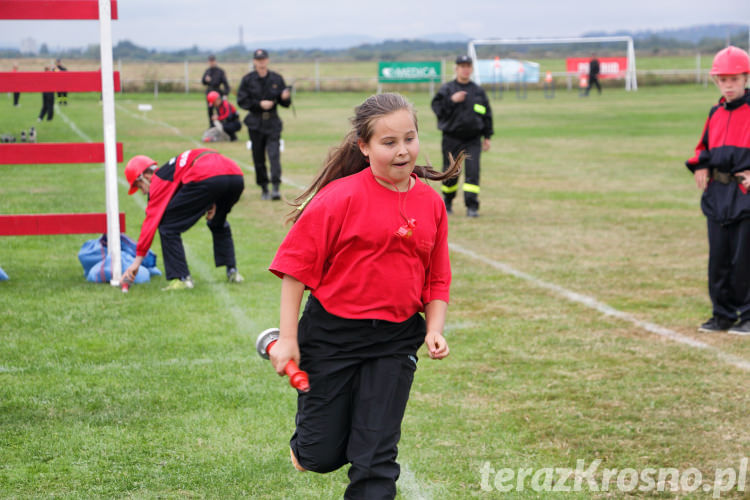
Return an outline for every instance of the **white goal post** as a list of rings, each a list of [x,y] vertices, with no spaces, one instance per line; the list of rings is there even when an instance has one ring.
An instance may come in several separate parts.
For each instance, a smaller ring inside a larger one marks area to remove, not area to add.
[[[637,90],[636,67],[635,54],[632,36],[611,36],[609,37],[584,37],[550,38],[510,39],[480,39],[470,41],[468,45],[468,54],[473,60],[477,61],[476,47],[480,45],[528,45],[551,44],[592,43],[623,42],[627,43],[627,67],[625,73],[625,89],[629,91],[632,90]],[[481,85],[479,74],[479,65],[474,64],[474,82]]]

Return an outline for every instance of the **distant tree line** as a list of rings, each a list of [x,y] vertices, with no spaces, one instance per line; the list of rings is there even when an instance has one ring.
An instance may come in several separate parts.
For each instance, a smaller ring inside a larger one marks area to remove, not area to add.
[[[466,51],[467,43],[463,41],[447,42],[435,42],[423,40],[388,40],[380,43],[365,44],[345,49],[273,49],[274,61],[307,61],[316,59],[334,61],[416,60],[450,58]],[[643,55],[670,55],[684,53],[714,53],[730,43],[744,48],[748,46],[748,28],[741,28],[721,38],[706,36],[697,41],[683,40],[654,33],[634,37],[635,50]],[[112,48],[114,59],[165,62],[204,61],[211,52],[222,60],[247,60],[252,58],[252,51],[256,48],[237,45],[228,47],[218,51],[208,51],[195,45],[189,48],[172,51],[150,49],[139,46],[130,41],[121,41]],[[569,55],[587,55],[594,51],[602,55],[613,53],[622,54],[622,48],[615,49],[611,44],[567,44],[563,45],[549,45],[507,46],[503,52],[503,56],[524,58],[537,57],[561,57]],[[39,55],[21,54],[19,49],[0,49],[0,57],[11,58],[48,56],[69,59],[99,59],[99,45],[90,45],[84,48],[74,48],[50,51],[46,44],[41,44]],[[484,47],[483,51],[498,50]],[[589,33],[590,37],[604,35]],[[491,56],[480,52],[479,56]]]

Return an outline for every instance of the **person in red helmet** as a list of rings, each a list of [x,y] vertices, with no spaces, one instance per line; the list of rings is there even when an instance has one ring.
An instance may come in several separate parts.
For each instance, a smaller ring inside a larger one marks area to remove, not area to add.
[[[172,158],[159,168],[156,161],[147,156],[137,155],[130,159],[125,168],[125,176],[130,187],[127,194],[132,195],[140,189],[148,198],[146,215],[137,244],[136,257],[133,263],[123,274],[123,280],[132,282],[151,245],[157,229],[160,235],[166,278],[170,283],[164,290],[194,288],[186,260],[181,234],[190,228],[205,214],[213,239],[214,262],[217,267],[226,265],[228,281],[237,283],[243,280],[237,269],[233,239],[227,215],[239,199],[244,188],[243,172],[234,161],[210,149],[192,149]]]
[[[722,96],[710,111],[694,155],[685,164],[693,174],[697,187],[703,191],[701,206],[707,220],[709,247],[708,286],[713,308],[713,316],[699,327],[700,332],[727,332],[738,335],[750,335],[750,193],[750,91],[746,88],[750,71],[750,56],[743,50],[732,45],[716,53],[710,73]]]
[[[217,91],[212,91],[207,94],[207,101],[213,110],[212,119],[214,126],[218,128],[228,135],[231,141],[237,141],[236,132],[241,129],[241,122],[235,107],[229,102]]]

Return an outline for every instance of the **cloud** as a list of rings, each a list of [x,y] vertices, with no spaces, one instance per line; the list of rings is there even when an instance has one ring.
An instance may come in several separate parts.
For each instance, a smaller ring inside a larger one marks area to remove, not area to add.
[[[330,0],[269,2],[182,0],[178,2],[162,0],[127,0],[118,2],[119,19],[113,23],[113,42],[127,39],[139,45],[154,48],[185,48],[197,45],[204,49],[217,49],[238,43],[240,25],[245,43],[356,33],[376,38],[413,38],[436,33],[462,33],[469,37],[520,37],[573,36],[592,31],[642,30],[684,27],[700,24],[723,23],[750,23],[750,11],[745,0],[719,0],[712,2],[701,0],[635,0],[619,3],[584,0],[565,2],[557,0],[526,0],[522,2],[500,2],[496,0],[434,0],[426,1],[380,0],[377,5],[361,2],[343,2]],[[53,47],[80,47],[99,42],[97,22],[67,21],[0,21],[0,46],[18,46],[22,39],[30,36]]]

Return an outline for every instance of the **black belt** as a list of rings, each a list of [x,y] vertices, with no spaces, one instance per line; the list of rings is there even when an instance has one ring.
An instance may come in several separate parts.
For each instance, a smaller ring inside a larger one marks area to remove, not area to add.
[[[741,184],[743,180],[743,176],[737,176],[729,173],[717,171],[718,170],[713,170],[711,174],[711,178],[723,184],[728,184],[732,182],[737,182],[735,183]]]

